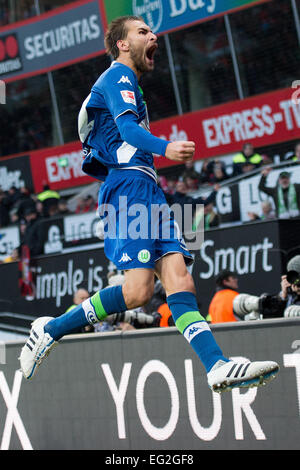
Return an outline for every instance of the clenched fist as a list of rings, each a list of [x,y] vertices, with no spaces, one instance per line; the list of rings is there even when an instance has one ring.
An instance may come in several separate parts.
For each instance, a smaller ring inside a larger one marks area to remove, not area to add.
[[[175,141],[168,144],[166,149],[165,156],[171,160],[183,162],[185,162],[192,159],[194,155],[195,151],[195,143],[191,141]]]

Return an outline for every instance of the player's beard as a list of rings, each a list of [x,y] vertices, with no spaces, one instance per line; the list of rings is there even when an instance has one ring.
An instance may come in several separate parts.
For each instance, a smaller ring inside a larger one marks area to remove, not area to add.
[[[142,74],[150,70],[150,67],[147,65],[144,53],[144,51],[134,47],[135,46],[131,45],[130,53],[130,57],[137,71]]]

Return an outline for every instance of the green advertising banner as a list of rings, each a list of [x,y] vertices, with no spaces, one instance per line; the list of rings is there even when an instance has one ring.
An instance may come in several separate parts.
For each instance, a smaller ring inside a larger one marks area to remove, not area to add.
[[[105,7],[106,14],[107,20],[109,23],[115,18],[124,15],[133,14],[132,5],[132,0],[119,0],[115,1],[109,0],[103,0]]]
[[[151,28],[154,33],[161,33],[183,27],[189,24],[208,20],[214,17],[225,14],[234,10],[249,7],[268,0],[172,0],[103,0],[105,8],[108,23],[118,16],[135,14],[143,17],[145,21]]]

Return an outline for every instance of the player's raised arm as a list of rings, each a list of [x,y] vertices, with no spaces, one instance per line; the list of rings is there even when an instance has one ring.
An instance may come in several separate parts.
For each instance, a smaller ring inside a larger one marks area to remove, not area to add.
[[[194,155],[195,151],[195,143],[192,141],[173,141],[175,142],[171,142],[167,145],[165,153],[165,157],[171,160],[184,162],[192,159]]]

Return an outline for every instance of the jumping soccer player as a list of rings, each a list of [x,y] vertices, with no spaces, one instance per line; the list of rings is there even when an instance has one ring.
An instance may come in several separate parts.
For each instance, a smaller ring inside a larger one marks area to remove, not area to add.
[[[168,304],[177,327],[196,352],[206,369],[208,384],[212,390],[220,392],[237,387],[259,386],[271,380],[279,370],[278,364],[272,361],[236,363],[225,357],[216,342],[207,323],[198,310],[193,279],[185,266],[193,261],[184,242],[176,233],[174,218],[169,218],[171,237],[146,237],[137,239],[129,236],[127,229],[132,217],[131,208],[138,203],[147,209],[143,228],[152,228],[153,222],[152,208],[156,205],[166,204],[164,194],[157,184],[153,160],[153,153],[178,162],[185,162],[194,158],[195,142],[186,141],[168,142],[150,134],[146,107],[138,81],[143,73],[154,70],[154,56],[158,46],[156,36],[140,17],[126,16],[113,20],[106,34],[105,41],[107,52],[115,60],[95,83],[79,114],[79,133],[86,155],[83,166],[85,172],[104,182],[99,192],[99,207],[103,220],[106,209],[113,207],[117,216],[123,215],[127,221],[126,227],[111,215],[108,215],[108,224],[115,229],[115,237],[108,233],[104,243],[106,256],[121,270],[125,270],[125,284],[101,290],[77,307],[57,318],[41,317],[33,322],[30,337],[22,349],[20,358],[21,368],[26,379],[32,378],[37,368],[59,339],[76,328],[104,320],[108,315],[136,308],[147,303],[153,295],[154,273],[159,278],[166,292]],[[160,230],[163,223],[156,219]]]

